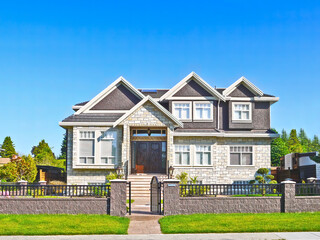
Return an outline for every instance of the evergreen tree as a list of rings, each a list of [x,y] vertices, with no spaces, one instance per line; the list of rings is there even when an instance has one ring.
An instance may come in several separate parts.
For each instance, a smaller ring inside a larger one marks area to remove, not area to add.
[[[61,152],[59,158],[60,159],[66,159],[67,145],[67,135],[68,134],[64,133],[63,142],[62,140],[61,148]]]
[[[52,165],[52,163],[55,158],[54,154],[51,149],[49,145],[44,141],[46,140],[41,140],[38,145],[39,146],[34,146],[31,151],[31,152],[34,156],[36,163],[40,165]]]
[[[289,150],[287,145],[282,138],[281,139],[280,137],[273,140],[272,139],[271,146],[271,162],[272,166],[280,166],[280,157],[281,157],[289,153]]]
[[[288,146],[290,153],[301,153],[303,150],[300,142],[297,136],[296,129],[292,129],[290,133],[290,136],[288,140]]]
[[[315,151],[320,152],[320,143],[319,139],[317,135],[314,135],[314,137],[311,143],[311,151]]]
[[[1,157],[6,158],[11,158],[13,154],[14,155],[17,155],[14,144],[13,143],[10,136],[6,136],[4,140],[2,146],[1,144],[1,148],[5,151],[3,151],[0,153]]]
[[[281,137],[286,144],[288,140],[288,136],[286,131],[284,130],[286,129],[283,129],[281,135]]]
[[[299,140],[302,146],[303,152],[310,152],[311,150],[311,142],[309,138],[307,136],[304,130],[301,127],[299,134]]]

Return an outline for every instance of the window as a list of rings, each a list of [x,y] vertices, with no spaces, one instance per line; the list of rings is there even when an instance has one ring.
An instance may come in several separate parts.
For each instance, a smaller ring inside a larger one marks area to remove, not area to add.
[[[212,102],[194,102],[194,120],[212,120],[213,118],[213,107]]]
[[[95,132],[93,131],[80,131],[80,135],[79,154],[79,163],[84,164],[94,164],[94,159],[95,153],[94,155],[95,149]]]
[[[207,145],[196,145],[196,165],[211,165],[211,146]]]
[[[251,146],[230,146],[230,165],[253,165],[253,147]]]
[[[165,137],[166,135],[166,130],[164,129],[151,129],[147,128],[149,129],[133,129],[132,132],[132,136],[137,137],[145,137],[149,136],[154,137]]]
[[[116,157],[117,153],[117,132],[115,131],[104,131],[106,132],[101,132],[101,137],[99,138],[100,142],[100,146],[101,154],[100,152],[101,162],[103,164],[115,164]]]
[[[232,118],[233,120],[246,121],[251,121],[251,103],[232,103],[233,111]]]
[[[175,145],[175,164],[180,165],[190,165],[190,146],[186,145]]]
[[[173,113],[178,119],[183,120],[190,120],[191,118],[191,103],[189,102],[176,102],[174,103],[173,104]]]

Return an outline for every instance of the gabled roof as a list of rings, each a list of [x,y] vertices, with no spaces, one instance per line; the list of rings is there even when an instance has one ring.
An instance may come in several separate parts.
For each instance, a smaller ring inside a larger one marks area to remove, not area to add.
[[[165,115],[174,122],[177,126],[182,127],[183,127],[183,123],[174,116],[166,109],[162,106],[150,96],[147,96],[142,100],[128,112],[118,119],[113,125],[113,127],[115,127],[137,110],[138,108],[142,106],[148,101],[149,101],[156,107]]]
[[[172,96],[177,92],[183,87],[185,86],[190,79],[193,79],[201,86],[211,94],[221,100],[225,101],[225,97],[212,87],[206,82],[198,75],[194,72],[192,72],[188,75],[172,88],[160,98],[160,102],[161,101]]]
[[[226,96],[227,96],[235,90],[240,84],[244,84],[251,92],[259,96],[263,96],[265,94],[262,91],[247,79],[243,76],[240,78],[227,88],[223,91],[223,95]]]
[[[88,102],[78,110],[75,114],[80,114],[94,106],[96,104],[109,94],[111,92],[115,89],[114,88],[120,84],[122,84],[128,88],[130,90],[136,95],[142,99],[145,97],[143,94],[134,87],[126,80],[121,76],[118,79],[111,84],[105,89]]]

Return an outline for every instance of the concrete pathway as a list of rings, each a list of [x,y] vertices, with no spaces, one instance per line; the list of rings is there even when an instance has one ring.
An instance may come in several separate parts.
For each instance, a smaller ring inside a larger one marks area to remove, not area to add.
[[[85,240],[89,239],[92,240],[124,240],[122,239],[131,240],[281,240],[320,240],[320,232],[296,232],[292,233],[236,233],[214,234],[165,234],[143,235],[93,235],[57,236],[4,236],[0,237],[0,240],[47,240],[51,239],[58,240]]]
[[[136,200],[132,205],[132,212],[131,217],[129,214],[130,222],[128,232],[129,235],[135,234],[161,234],[160,225],[157,221],[162,217],[161,215],[157,215],[151,214],[149,201],[143,200]]]

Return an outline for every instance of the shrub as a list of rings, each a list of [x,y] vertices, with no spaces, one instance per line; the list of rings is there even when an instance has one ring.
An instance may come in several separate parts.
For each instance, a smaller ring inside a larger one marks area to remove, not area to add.
[[[123,177],[123,175],[121,174],[119,175],[115,172],[110,172],[109,175],[106,176],[106,178],[109,184],[111,180],[118,179],[122,179]]]
[[[187,184],[188,178],[188,174],[186,172],[182,172],[181,174],[176,175],[176,178],[181,181],[179,182],[182,184]]]

